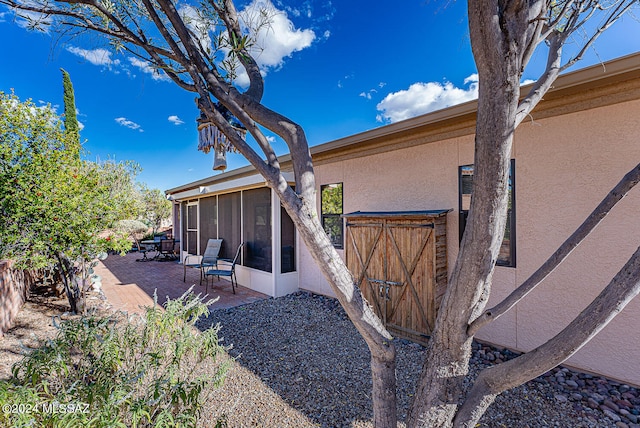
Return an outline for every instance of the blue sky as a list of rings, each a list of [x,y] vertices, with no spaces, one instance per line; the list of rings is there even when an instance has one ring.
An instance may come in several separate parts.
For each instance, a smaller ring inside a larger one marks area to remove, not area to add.
[[[315,145],[471,99],[477,86],[467,27],[465,2],[404,1],[399,8],[364,0],[334,1],[273,1],[273,7],[281,12],[264,42],[264,50],[258,60],[266,73],[264,104],[304,126],[310,144]],[[128,56],[108,53],[97,37],[67,40],[54,35],[30,32],[16,24],[8,11],[0,8],[0,91],[13,91],[22,99],[57,106],[57,111],[62,113],[62,67],[69,72],[74,86],[79,119],[84,127],[81,133],[89,158],[137,161],[144,168],[138,179],[163,190],[216,174],[211,168],[213,157],[197,151],[195,96],[154,75]],[[640,22],[633,16],[626,16],[603,35],[576,68],[640,51]],[[540,52],[525,73],[524,79],[534,79],[545,61]],[[240,155],[229,155],[228,164],[231,170],[247,163]],[[252,2],[236,2],[239,10],[257,6]],[[286,146],[275,139],[277,153],[286,153]]]

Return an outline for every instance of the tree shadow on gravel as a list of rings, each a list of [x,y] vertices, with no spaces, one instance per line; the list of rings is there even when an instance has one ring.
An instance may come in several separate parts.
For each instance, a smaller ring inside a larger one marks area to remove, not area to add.
[[[272,426],[301,426],[287,424],[286,405],[303,414],[309,422],[307,426],[338,427],[372,427],[370,354],[366,345],[336,299],[302,292],[280,298],[266,300],[229,309],[213,311],[208,318],[199,322],[198,327],[202,329],[219,323],[222,327],[219,334],[225,346],[233,345],[229,352],[239,363],[282,399],[279,404],[269,401],[252,412],[269,412],[264,418]],[[615,427],[615,421],[576,402],[558,401],[556,397],[561,391],[553,384],[539,378],[501,394],[480,421],[479,427],[521,426],[530,428],[552,426],[577,427]],[[421,370],[425,351],[422,346],[400,339],[395,339],[397,358],[396,362],[398,419],[402,427]],[[471,371],[465,383],[472,382],[480,369],[494,363],[478,357],[477,352],[471,360]],[[232,426],[257,426],[254,419],[242,419],[243,415],[233,415],[237,418]],[[515,356],[507,350],[497,351],[483,345],[474,344],[476,351],[482,349],[481,354],[504,353]],[[260,399],[270,394],[264,391],[250,391]],[[240,380],[241,388],[248,384],[254,389],[261,382],[244,382]]]
[[[222,326],[220,336],[226,345],[234,345],[229,354],[237,358],[237,362],[256,375],[292,407],[301,412],[313,423],[331,427],[368,425],[372,418],[370,354],[367,346],[347,317],[337,300],[304,292],[300,292],[278,299],[271,299],[230,309],[214,311],[207,320],[200,323],[199,327],[204,328],[219,322]],[[398,341],[398,384],[399,416],[402,421],[410,396],[415,388],[415,379],[402,378],[401,373],[419,373],[420,367],[405,367],[413,361],[421,361],[415,356],[406,359],[407,354],[423,353],[423,347],[404,341]]]

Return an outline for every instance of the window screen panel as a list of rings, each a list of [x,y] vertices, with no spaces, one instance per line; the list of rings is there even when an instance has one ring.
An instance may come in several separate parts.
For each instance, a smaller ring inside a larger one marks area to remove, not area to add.
[[[242,195],[243,199],[244,237],[245,244],[243,265],[252,268],[268,272],[272,272],[272,230],[271,207],[271,190],[267,188],[263,188],[243,191]]]
[[[223,239],[222,245],[220,253],[220,258],[233,259],[237,248],[241,242],[241,199],[240,192],[232,193],[218,196],[218,239]]]
[[[217,200],[215,196],[201,199],[200,200],[200,254],[204,254],[208,240],[217,238]]]

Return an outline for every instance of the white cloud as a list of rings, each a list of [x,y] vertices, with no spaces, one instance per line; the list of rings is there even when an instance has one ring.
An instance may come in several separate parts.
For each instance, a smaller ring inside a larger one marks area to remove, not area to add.
[[[277,69],[283,65],[285,58],[289,57],[295,52],[300,51],[310,46],[316,37],[314,32],[309,29],[297,29],[284,11],[276,9],[270,0],[252,0],[254,1],[238,13],[246,31],[252,31],[256,43],[248,49],[265,75],[269,69]],[[243,69],[236,79],[236,83],[245,88],[249,83],[248,77]],[[269,25],[258,25],[263,18],[265,11],[269,17]],[[257,27],[257,33],[254,32]]]
[[[353,74],[348,74],[350,75],[345,75],[343,79],[339,80],[337,84],[338,88],[343,88],[344,86],[343,80],[344,81],[355,78]]]
[[[172,115],[168,117],[168,121],[173,123],[176,125],[180,125],[184,123],[184,121],[180,119],[177,115]]]
[[[536,82],[536,80],[530,79],[525,79],[521,82],[521,86],[523,86],[531,84],[535,82]]]
[[[473,84],[478,82],[479,81],[479,77],[477,73],[475,73],[465,78],[463,82],[465,85],[470,83]]]
[[[43,100],[38,100],[39,107],[42,108],[49,108],[54,114],[58,115],[58,108],[61,106],[57,104],[53,104],[53,105]]]
[[[215,22],[212,20],[203,16],[201,12],[195,7],[188,5],[180,7],[178,11],[185,24],[200,42],[203,48],[207,49],[211,49],[212,43],[210,32],[215,31]]]
[[[135,130],[139,130],[140,132],[144,132],[140,125],[123,117],[120,117],[115,119],[116,122],[122,126]]]
[[[377,120],[381,122],[395,122],[472,100],[478,97],[478,74],[472,74],[464,80],[465,85],[469,85],[467,89],[458,88],[448,81],[443,84],[436,82],[424,83],[420,82],[412,84],[408,89],[388,94],[377,106],[377,110],[382,113],[377,115]]]
[[[373,88],[369,90],[370,91],[360,93],[359,96],[364,98],[368,100],[371,100],[374,94],[378,92],[378,90],[374,88]],[[383,84],[379,84],[379,87],[381,88],[385,85]]]
[[[268,142],[272,144],[276,142],[276,137],[272,135],[267,135],[266,138]]]
[[[81,114],[79,109],[76,106],[76,118],[78,122],[78,126],[80,131],[82,131],[85,127],[84,123],[79,120],[79,117],[86,117],[86,115],[85,114]]]
[[[139,69],[143,72],[151,75],[153,80],[166,81],[170,81],[170,78],[162,70],[153,68],[147,61],[141,60],[135,57],[129,57],[128,60],[133,66]]]
[[[99,49],[88,50],[80,48],[73,46],[71,46],[66,49],[72,53],[83,58],[87,61],[94,65],[106,67],[110,69],[114,66],[120,65],[120,60],[111,58],[112,53],[108,50],[99,48]]]

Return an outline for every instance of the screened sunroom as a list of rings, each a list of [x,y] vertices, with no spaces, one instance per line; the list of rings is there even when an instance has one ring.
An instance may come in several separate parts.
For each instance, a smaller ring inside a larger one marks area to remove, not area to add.
[[[219,258],[232,259],[239,245],[245,243],[236,270],[238,284],[271,296],[277,297],[296,291],[298,286],[296,234],[292,220],[281,205],[277,195],[265,185],[263,178],[258,175],[243,175],[234,170],[233,174],[221,174],[214,180],[192,183],[167,191],[168,198],[174,202],[174,235],[180,238],[181,261],[188,255],[203,255],[208,239],[223,239]]]

